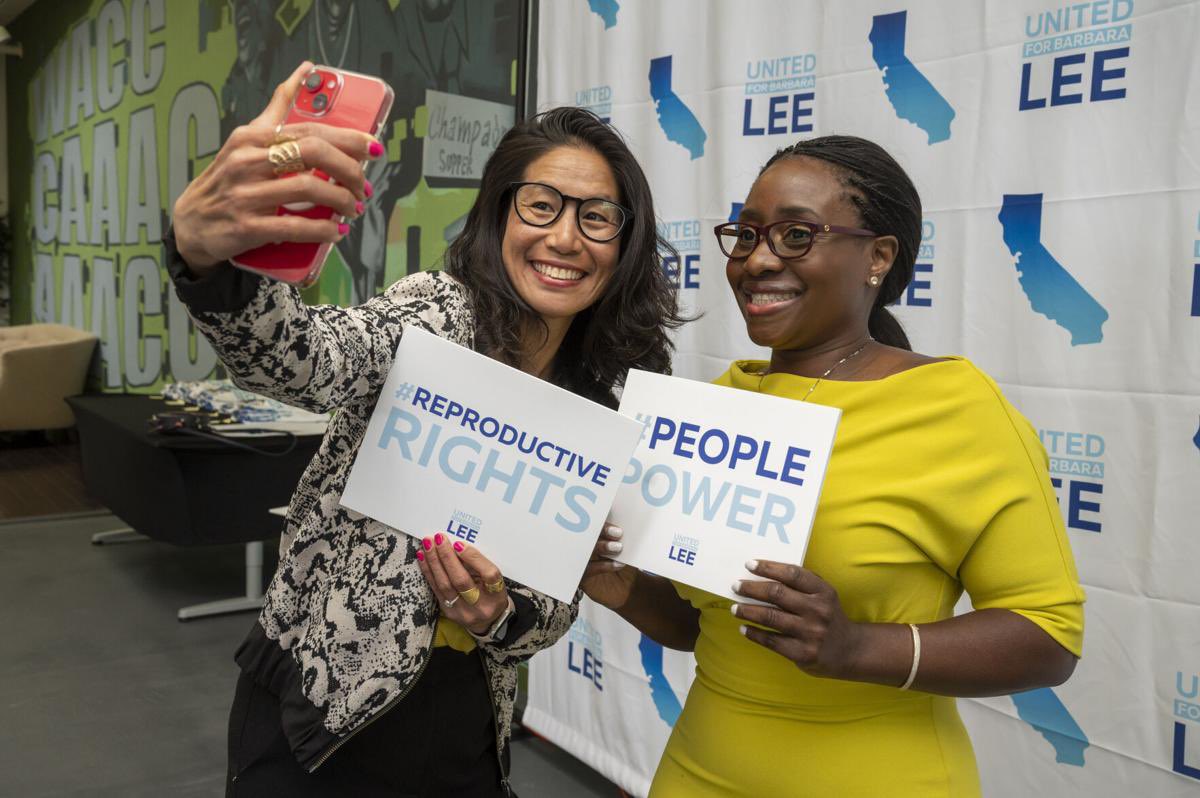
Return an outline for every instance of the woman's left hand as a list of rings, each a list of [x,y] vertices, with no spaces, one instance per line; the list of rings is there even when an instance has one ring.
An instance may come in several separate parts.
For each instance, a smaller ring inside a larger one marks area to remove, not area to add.
[[[443,615],[478,635],[485,634],[508,606],[509,598],[503,577],[498,568],[475,548],[459,541],[452,541],[444,532],[422,539],[418,559],[420,568],[439,603]]]
[[[730,611],[737,617],[776,631],[770,631],[750,625],[742,626],[743,634],[749,639],[791,660],[804,671],[815,676],[845,678],[852,674],[862,635],[859,625],[849,620],[842,609],[835,588],[812,572],[799,566],[763,560],[747,562],[747,569],[764,580],[739,580],[734,587],[735,593],[767,603],[767,606],[744,603],[734,604]]]

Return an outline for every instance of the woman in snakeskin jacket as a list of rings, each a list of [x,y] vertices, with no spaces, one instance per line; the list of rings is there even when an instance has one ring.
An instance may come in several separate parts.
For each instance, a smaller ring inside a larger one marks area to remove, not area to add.
[[[480,190],[462,233],[447,249],[443,271],[412,274],[358,307],[306,306],[295,288],[229,266],[230,256],[270,241],[339,241],[348,227],[329,221],[274,215],[277,205],[301,201],[325,205],[355,219],[373,194],[360,163],[383,154],[379,143],[367,135],[312,123],[282,128],[298,144],[306,167],[323,170],[335,183],[304,174],[276,181],[266,151],[311,65],[305,63],[281,86],[259,119],[233,132],[209,167],[176,202],[167,258],[176,291],[238,385],[314,411],[337,411],[290,504],[277,569],[261,614],[235,656],[241,670],[231,715],[227,794],[239,796],[508,795],[508,745],[518,663],[555,642],[571,625],[577,609],[507,580],[476,549],[437,536],[419,541],[338,504],[404,325],[416,325],[610,407],[629,367],[666,372],[671,356],[667,330],[680,323],[674,292],[662,269],[662,251],[647,180],[626,145],[612,129],[587,111],[563,107],[518,124],[505,135],[484,168]]]

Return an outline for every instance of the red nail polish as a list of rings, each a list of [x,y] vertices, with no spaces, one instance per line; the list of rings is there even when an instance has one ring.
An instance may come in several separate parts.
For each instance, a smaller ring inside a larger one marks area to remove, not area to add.
[[[435,535],[434,540],[437,545],[442,545],[444,539],[443,534],[439,533]]]
[[[348,223],[338,223],[338,231],[340,235],[344,235],[348,233],[350,228]]]
[[[427,551],[431,550],[432,546],[432,542],[429,538],[425,538],[422,540],[422,544],[425,550]]]
[[[373,186],[369,180],[364,180],[364,193],[367,198],[372,197],[374,193]]]
[[[377,141],[371,141],[369,145],[369,153],[372,158],[377,158],[383,154],[384,150],[383,146]]]
[[[362,215],[364,209],[364,203],[361,201],[356,201],[355,208],[356,214]]]
[[[417,559],[422,562],[425,560],[424,553],[420,551],[419,550],[416,554]]]
[[[460,553],[465,549],[464,545],[460,542],[456,542],[452,545],[455,551]]]

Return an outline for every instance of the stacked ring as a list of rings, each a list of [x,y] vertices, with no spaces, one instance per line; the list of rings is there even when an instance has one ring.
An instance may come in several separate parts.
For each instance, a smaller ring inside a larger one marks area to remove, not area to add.
[[[281,176],[286,174],[305,171],[306,167],[303,161],[298,143],[289,139],[278,139],[267,147],[268,159],[276,175]]]

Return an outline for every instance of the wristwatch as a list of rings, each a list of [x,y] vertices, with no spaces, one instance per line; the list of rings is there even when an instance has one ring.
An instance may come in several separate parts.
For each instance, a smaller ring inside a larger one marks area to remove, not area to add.
[[[507,606],[489,629],[482,634],[477,634],[467,628],[468,633],[479,643],[490,643],[503,638],[506,634],[509,622],[515,614],[515,606],[511,597],[509,597]]]

